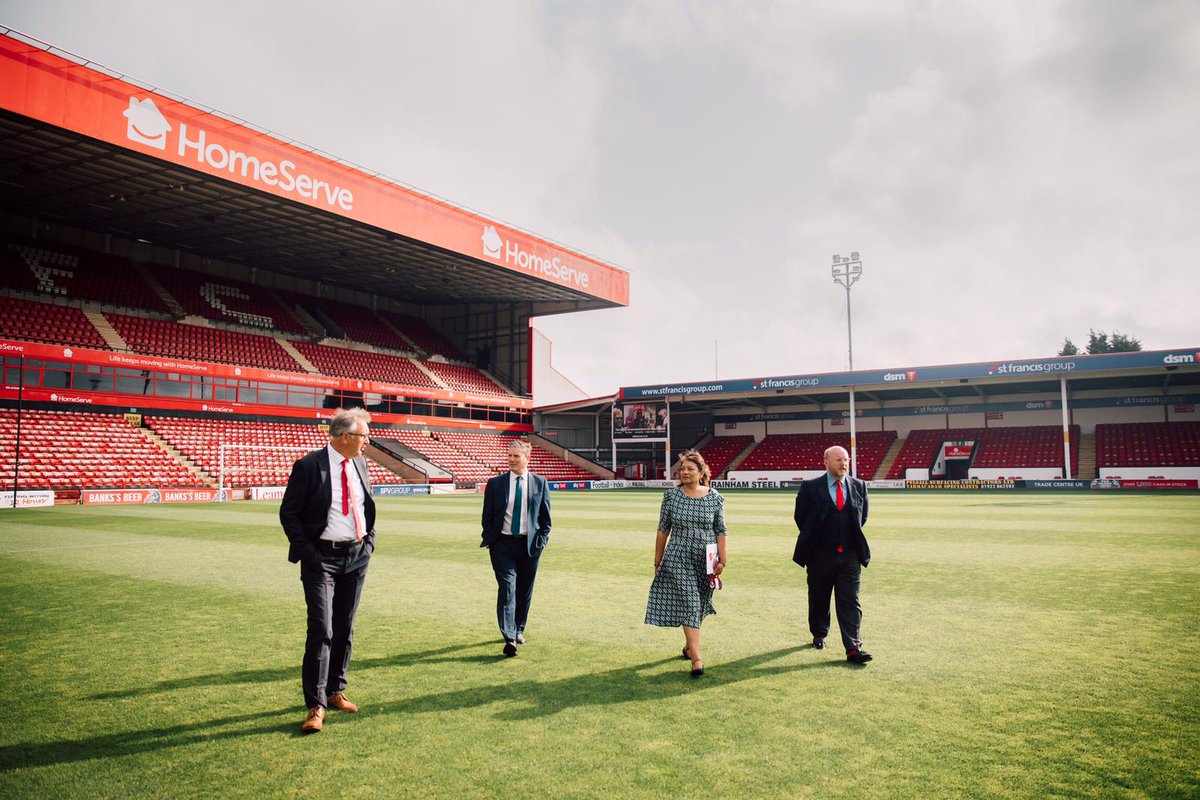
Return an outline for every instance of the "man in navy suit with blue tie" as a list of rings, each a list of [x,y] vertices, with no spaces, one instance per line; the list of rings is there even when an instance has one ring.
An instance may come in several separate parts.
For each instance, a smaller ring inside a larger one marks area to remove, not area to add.
[[[528,471],[528,463],[532,448],[529,442],[517,439],[510,443],[508,450],[509,471],[490,479],[486,484],[482,515],[482,547],[488,548],[498,586],[497,621],[505,643],[502,653],[509,658],[517,655],[517,645],[526,643],[524,635],[540,556],[548,540],[551,527],[549,490],[546,479]]]
[[[809,611],[809,625],[814,649],[823,649],[830,625],[830,596],[835,593],[837,616],[842,640],[849,662],[862,665],[872,660],[871,654],[863,650],[860,637],[861,609],[858,597],[862,570],[870,562],[870,550],[862,529],[868,518],[868,496],[865,482],[848,475],[850,456],[844,448],[833,445],[824,454],[825,474],[804,482],[797,495],[794,518],[799,531],[793,561],[807,569]]]

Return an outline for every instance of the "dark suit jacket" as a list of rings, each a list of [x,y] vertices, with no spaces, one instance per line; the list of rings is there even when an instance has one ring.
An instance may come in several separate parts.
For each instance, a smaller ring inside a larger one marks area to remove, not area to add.
[[[318,553],[316,543],[325,529],[332,500],[331,466],[327,448],[323,447],[295,461],[280,508],[279,515],[283,529],[290,543],[288,560],[293,563],[315,557]],[[360,480],[364,494],[364,522],[366,529],[364,541],[369,553],[375,550],[375,505],[371,493],[371,486],[366,459],[361,456],[350,461]]]
[[[819,476],[804,482],[798,492],[796,500],[794,518],[799,531],[793,557],[794,562],[805,567],[812,559],[813,552],[829,512],[836,509],[829,492],[827,472]],[[857,550],[860,564],[865,568],[870,560],[870,550],[862,529],[868,518],[868,500],[866,484],[862,480],[847,476],[849,495],[847,502],[851,512],[851,546]]]
[[[527,538],[529,556],[537,558],[547,543],[551,528],[549,489],[545,477],[526,472],[527,480],[523,492],[528,492],[526,501],[531,511],[530,515],[535,521],[535,529]],[[489,547],[501,536],[508,500],[510,472],[507,471],[488,480],[485,489],[482,516],[482,538],[481,547]]]

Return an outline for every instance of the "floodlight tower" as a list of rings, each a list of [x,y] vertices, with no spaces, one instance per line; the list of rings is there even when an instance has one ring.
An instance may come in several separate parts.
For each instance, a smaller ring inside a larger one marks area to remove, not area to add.
[[[850,291],[852,285],[858,281],[862,273],[862,265],[859,252],[853,251],[848,258],[837,254],[833,255],[832,272],[833,281],[844,287],[846,292],[849,372],[853,373],[853,359]],[[857,477],[856,436],[856,416],[854,388],[852,384],[849,388],[850,444],[851,474]]]

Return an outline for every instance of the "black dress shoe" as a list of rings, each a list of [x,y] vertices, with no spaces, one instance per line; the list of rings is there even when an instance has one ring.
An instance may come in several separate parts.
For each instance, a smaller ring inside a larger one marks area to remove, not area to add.
[[[693,667],[691,670],[691,677],[696,678],[703,676],[705,671],[704,672],[703,662],[699,660],[693,659],[692,661]],[[699,662],[699,667],[693,666]]]
[[[825,638],[814,638],[812,642],[812,646],[814,649],[821,650],[825,648]]]
[[[526,640],[522,633],[517,633],[515,640],[516,645],[522,645],[526,643]]]
[[[682,650],[682,658],[690,661],[690,655],[686,646]]]
[[[857,649],[853,650],[847,651],[847,661],[856,664],[865,664],[873,660],[872,655],[864,650]]]
[[[503,650],[503,654],[507,657],[515,657],[517,654],[517,649],[515,643],[512,641],[506,641]]]

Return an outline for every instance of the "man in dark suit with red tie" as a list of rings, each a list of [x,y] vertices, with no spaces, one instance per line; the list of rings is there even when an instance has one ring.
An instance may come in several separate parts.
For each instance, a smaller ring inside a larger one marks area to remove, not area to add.
[[[302,668],[302,682],[307,714],[301,730],[308,733],[321,731],[327,707],[351,713],[359,709],[345,696],[355,617],[375,540],[375,509],[364,451],[369,439],[369,414],[362,408],[337,411],[329,423],[330,444],[295,461],[280,508],[280,521],[289,541],[289,562],[301,564],[300,575],[307,607],[307,636]]]
[[[526,643],[524,635],[540,556],[547,543],[551,527],[549,488],[545,478],[530,472],[527,467],[532,445],[520,439],[511,442],[508,449],[509,471],[488,480],[485,489],[482,516],[482,547],[488,548],[492,566],[498,584],[497,615],[498,624],[505,643],[502,653],[509,658],[517,655],[517,645]]]
[[[796,563],[807,568],[809,623],[814,649],[823,649],[830,625],[830,596],[835,595],[837,616],[842,640],[849,662],[862,665],[872,660],[871,654],[863,650],[860,637],[861,609],[858,598],[862,568],[868,567],[870,552],[863,530],[869,513],[866,482],[848,475],[850,456],[844,448],[833,445],[824,454],[825,474],[804,482],[797,495],[794,518],[799,531],[793,558]]]

